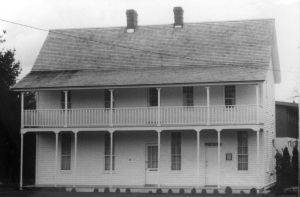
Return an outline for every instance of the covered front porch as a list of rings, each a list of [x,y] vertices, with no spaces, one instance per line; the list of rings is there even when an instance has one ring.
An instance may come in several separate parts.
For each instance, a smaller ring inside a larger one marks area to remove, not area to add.
[[[93,128],[28,128],[22,129],[22,148],[23,146],[23,135],[28,132],[34,132],[38,133],[37,142],[41,144],[38,153],[36,185],[51,185],[55,187],[66,185],[76,188],[87,185],[98,185],[102,187],[118,188],[122,185],[127,188],[127,185],[137,186],[144,190],[149,189],[174,187],[172,188],[195,188],[199,190],[204,187],[221,189],[226,186],[237,187],[255,187],[259,189],[264,187],[263,178],[260,167],[263,163],[260,153],[262,137],[262,125],[229,125],[227,126],[203,126],[147,127]],[[243,163],[238,161],[238,142],[237,131],[246,131],[249,136],[249,146],[246,153],[249,157],[244,163],[249,163],[246,168],[239,171],[239,163]],[[72,133],[70,156],[70,169],[62,170],[62,137],[63,133]],[[172,133],[180,133],[180,144],[174,145]],[[22,179],[22,167],[23,157],[21,157],[21,181]]]

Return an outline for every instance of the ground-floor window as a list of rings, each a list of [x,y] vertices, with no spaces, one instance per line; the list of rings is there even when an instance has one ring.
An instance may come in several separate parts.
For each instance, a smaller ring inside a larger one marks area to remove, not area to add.
[[[171,170],[181,170],[181,133],[179,132],[172,132],[171,135]]]
[[[62,134],[61,137],[62,137],[61,140],[61,170],[71,170],[71,134]]]
[[[111,137],[110,133],[106,133],[105,136],[105,170],[110,170],[110,156],[111,152],[110,135]],[[113,142],[112,159],[112,170],[115,170],[115,149],[114,134],[113,135]]]
[[[238,139],[238,170],[248,170],[248,135],[247,131],[238,131],[237,137]]]

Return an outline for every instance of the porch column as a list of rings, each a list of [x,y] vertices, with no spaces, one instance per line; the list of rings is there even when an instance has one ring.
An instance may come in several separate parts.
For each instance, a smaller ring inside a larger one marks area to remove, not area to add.
[[[259,84],[255,85],[256,91],[256,109],[257,113],[256,117],[257,115],[256,122],[258,125],[260,121],[260,117],[258,116],[260,116],[259,105],[259,85],[257,85]]]
[[[112,128],[113,124],[113,102],[114,100],[113,95],[113,91],[115,90],[109,90],[110,92],[110,125]]]
[[[74,147],[75,145],[74,150],[74,179],[73,186],[75,189],[76,183],[76,173],[77,159],[77,132],[78,131],[74,132]]]
[[[57,184],[57,172],[58,158],[58,134],[56,131],[55,135],[56,139],[55,150],[55,183],[54,185],[56,188]]]
[[[196,187],[199,188],[199,179],[200,177],[199,168],[200,152],[200,130],[195,131],[197,132],[197,178],[196,185],[197,183]]]
[[[115,132],[111,130],[110,132],[109,130],[110,134],[110,188],[112,188],[112,180],[113,164],[113,151],[114,153],[113,146],[113,132]]]
[[[217,130],[218,136],[218,189],[220,189],[220,134],[221,130]]]
[[[22,190],[23,183],[22,178],[23,180],[23,140],[24,134],[21,133],[21,148],[20,163],[20,190]]]
[[[211,87],[205,87],[207,91],[207,120],[206,124],[209,125],[210,125],[210,90],[209,92],[210,88]]]
[[[65,109],[65,118],[64,116],[65,120],[64,127],[67,127],[67,111],[68,97],[68,93],[67,95],[68,91],[64,91],[65,95],[65,107],[64,105]]]
[[[21,128],[24,128],[24,92],[21,92]]]
[[[160,139],[161,135],[160,137],[161,131],[162,130],[157,130],[158,134],[158,165],[157,163],[158,167],[157,165],[158,169],[158,188],[160,188],[160,170],[161,164],[160,166],[161,157],[160,159],[161,155],[160,151],[161,147],[160,148],[161,144],[161,137]]]
[[[259,159],[260,161],[259,157],[260,159],[259,150],[259,132],[260,130],[255,131],[257,132],[257,189],[259,189],[260,183],[260,164]]]
[[[157,126],[161,126],[161,116],[160,118],[161,114],[160,110],[161,104],[161,96],[160,92],[161,88],[156,88],[158,91],[158,104],[157,119],[157,123],[158,121]]]

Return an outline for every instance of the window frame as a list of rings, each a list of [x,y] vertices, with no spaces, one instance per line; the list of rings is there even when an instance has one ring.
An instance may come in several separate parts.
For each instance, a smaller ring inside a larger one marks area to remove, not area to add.
[[[248,171],[249,169],[249,146],[248,144],[249,140],[249,136],[247,131],[238,131],[237,134],[237,170],[240,171]],[[239,138],[242,138],[241,147],[240,145]],[[247,136],[246,137],[245,139],[243,135]],[[239,150],[243,150],[241,152],[241,154]],[[246,161],[244,161],[244,158],[246,158]],[[241,159],[243,161],[240,161],[240,157]],[[241,163],[241,169],[240,167],[239,163],[240,165]],[[246,142],[242,141],[245,140],[246,140]]]
[[[148,107],[157,107],[158,105],[158,90],[155,88],[148,88],[147,95],[147,99]],[[156,92],[155,93],[155,94],[152,93]]]
[[[71,109],[72,105],[72,96],[71,91],[67,91],[67,109]],[[65,92],[63,91],[61,91],[61,108],[64,109],[65,109]]]
[[[234,85],[225,85],[224,88],[224,100],[226,108],[233,108],[236,104],[236,86]],[[229,91],[232,90],[234,91]],[[230,89],[231,88],[233,89]]]
[[[193,86],[185,86],[187,87],[183,87],[183,106],[188,107],[193,107],[194,105],[194,90]]]
[[[104,171],[110,171],[110,133],[105,133],[104,140]],[[113,133],[113,151],[112,158],[113,156],[112,161],[113,163],[112,167],[112,171],[115,171],[115,136]],[[108,152],[107,150],[108,148]]]
[[[105,89],[104,92],[104,108],[106,109],[110,109],[111,107],[111,100],[110,102],[111,98],[111,93],[110,93],[111,91],[107,89]],[[115,108],[114,95],[114,90],[113,93],[113,108]]]
[[[60,163],[61,163],[60,167],[61,171],[71,171],[72,167],[72,135],[69,133],[62,133],[61,136],[61,158]],[[69,158],[69,162],[65,164],[63,162],[66,160],[62,158]],[[69,150],[65,150],[66,146],[70,149]],[[67,142],[66,141],[70,142],[68,143],[70,144],[63,144]],[[66,152],[69,152],[69,154],[64,153]]]
[[[181,132],[171,132],[171,166],[171,171],[181,171],[182,162],[182,158],[181,141]],[[178,141],[176,142],[174,144],[174,141]],[[175,150],[174,152],[172,151]],[[173,159],[174,158],[176,159]]]

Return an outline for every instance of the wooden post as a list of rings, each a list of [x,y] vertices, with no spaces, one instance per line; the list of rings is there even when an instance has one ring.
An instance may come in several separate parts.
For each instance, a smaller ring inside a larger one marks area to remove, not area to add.
[[[77,132],[74,132],[74,150],[75,148],[74,153],[74,179],[73,186],[75,189],[76,185],[76,173],[77,159]]]
[[[260,117],[259,104],[259,85],[257,85],[259,84],[255,85],[256,91],[256,108],[257,112],[256,117],[257,115],[256,122],[258,125],[260,123],[260,119],[259,115]]]
[[[56,142],[55,147],[55,182],[54,186],[57,187],[57,172],[58,158],[58,133],[55,133]]]
[[[67,109],[68,97],[68,93],[67,95],[68,91],[64,91],[65,95],[65,107],[64,105],[65,109],[65,120],[64,127],[67,127]]]
[[[114,100],[113,95],[113,91],[115,90],[109,90],[110,92],[110,125],[112,128],[113,124],[113,102]]]
[[[199,169],[200,152],[200,130],[195,132],[197,132],[197,179],[196,183],[197,183],[196,187],[199,188],[199,180],[200,176]]]
[[[259,130],[257,130],[257,189],[259,189],[260,183],[260,164],[259,159],[260,161],[259,157],[260,159],[259,150]]]
[[[160,118],[161,114],[161,96],[160,92],[161,88],[156,88],[158,92],[158,102],[157,117],[157,126],[161,126],[161,116]]]
[[[110,188],[112,188],[112,178],[113,164],[113,131],[109,131],[110,133]]]
[[[23,183],[22,179],[23,181],[23,143],[24,139],[23,141],[24,134],[21,133],[21,148],[20,163],[20,190],[22,190]]]
[[[221,133],[220,129],[218,132],[217,130],[218,136],[218,189],[220,189],[220,142],[221,144],[220,139],[220,131]]]
[[[206,87],[207,91],[207,123],[205,124],[210,125],[210,90],[209,92],[210,88],[211,87]]]
[[[160,154],[161,156],[160,151],[161,147],[160,146],[161,142],[161,138],[160,133],[161,135],[161,130],[157,130],[158,134],[158,188],[162,187],[161,186],[160,183],[160,166],[161,168],[160,161],[161,161]]]
[[[24,92],[21,92],[21,128],[24,128]]]

